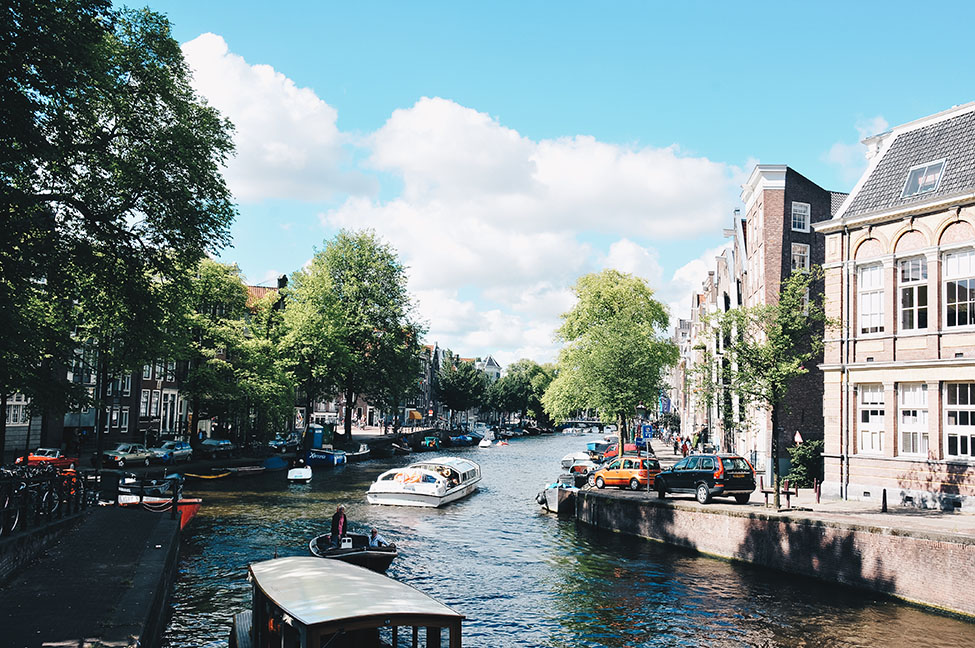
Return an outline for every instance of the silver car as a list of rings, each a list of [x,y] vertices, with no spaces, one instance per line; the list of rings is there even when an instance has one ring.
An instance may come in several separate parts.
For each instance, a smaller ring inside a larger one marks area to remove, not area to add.
[[[189,443],[182,441],[166,441],[158,447],[148,449],[153,455],[153,460],[158,461],[164,464],[176,464],[182,461],[189,462],[192,458],[193,451]]]

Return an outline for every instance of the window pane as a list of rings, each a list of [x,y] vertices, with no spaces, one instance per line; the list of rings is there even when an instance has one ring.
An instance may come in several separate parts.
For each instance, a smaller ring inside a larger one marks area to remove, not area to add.
[[[948,445],[947,454],[952,455],[958,455],[958,437],[955,435],[948,435]]]

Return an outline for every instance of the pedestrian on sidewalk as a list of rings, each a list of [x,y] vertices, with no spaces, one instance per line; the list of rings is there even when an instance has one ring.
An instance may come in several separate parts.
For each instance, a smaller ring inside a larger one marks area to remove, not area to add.
[[[673,442],[673,453],[675,456],[678,455],[680,447],[677,437],[674,437]]]

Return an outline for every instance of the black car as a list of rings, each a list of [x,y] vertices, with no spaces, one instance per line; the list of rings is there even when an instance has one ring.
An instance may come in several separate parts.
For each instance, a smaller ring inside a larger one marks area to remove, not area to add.
[[[209,438],[202,442],[195,452],[201,457],[211,459],[232,457],[237,451],[237,447],[230,441],[226,439],[219,439]]]
[[[700,454],[689,456],[681,460],[670,469],[656,475],[654,486],[660,498],[664,498],[667,493],[685,493],[694,494],[698,502],[705,505],[714,497],[731,496],[740,504],[746,504],[756,487],[755,473],[750,463],[741,456],[726,454]]]

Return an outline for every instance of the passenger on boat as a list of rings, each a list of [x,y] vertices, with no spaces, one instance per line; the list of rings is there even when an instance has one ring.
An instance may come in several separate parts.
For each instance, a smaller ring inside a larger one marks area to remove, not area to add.
[[[347,534],[348,530],[347,519],[345,513],[345,507],[341,504],[337,506],[335,514],[332,515],[330,545],[336,548],[341,547],[341,538]]]
[[[384,537],[379,534],[376,528],[372,528],[370,533],[369,542],[369,547],[379,547],[386,546],[389,544]]]

